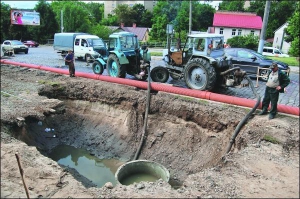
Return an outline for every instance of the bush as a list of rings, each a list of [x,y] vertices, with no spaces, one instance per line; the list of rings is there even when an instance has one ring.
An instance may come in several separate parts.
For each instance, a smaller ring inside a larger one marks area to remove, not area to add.
[[[236,36],[227,40],[227,44],[228,44],[232,47],[241,48],[245,48],[255,50],[257,50],[259,42],[259,37],[251,34],[243,36]]]

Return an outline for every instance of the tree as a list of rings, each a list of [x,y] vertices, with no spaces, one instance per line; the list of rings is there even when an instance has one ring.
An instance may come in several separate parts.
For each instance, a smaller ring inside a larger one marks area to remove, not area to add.
[[[284,24],[291,17],[294,12],[296,8],[296,2],[298,2],[293,0],[291,1],[282,1],[274,0],[276,1],[271,1],[271,4],[269,14],[268,23],[266,33],[266,38],[273,38],[274,36],[274,31]],[[250,7],[245,11],[249,12],[253,12],[255,13],[263,19],[264,15],[265,1],[251,1],[250,3]]]
[[[104,17],[104,4],[102,3],[88,2],[90,3],[85,3],[85,7],[89,13],[89,17],[96,23],[100,23]]]
[[[286,29],[288,36],[288,37],[284,39],[288,42],[291,42],[291,46],[289,50],[289,54],[293,55],[291,56],[299,57],[299,39],[300,35],[299,20],[299,14],[300,6],[299,2],[297,2],[296,7],[296,9],[292,16],[288,21],[288,25]]]
[[[116,15],[108,14],[107,18],[102,19],[102,20],[100,24],[102,25],[111,26],[118,26],[120,25],[118,21],[118,19]]]
[[[140,22],[139,26],[144,27],[152,27],[152,20],[153,16],[152,12],[151,12],[147,10],[146,9],[142,16],[141,22]]]
[[[227,0],[223,0],[219,5],[219,10],[234,11],[243,12],[245,11],[244,7],[245,1],[237,1]]]
[[[193,14],[192,29],[194,30],[198,30],[206,32],[208,29],[208,27],[211,27],[213,23],[214,13],[215,13],[215,9],[210,5],[198,3],[195,5],[195,9],[193,9]]]
[[[40,43],[47,43],[47,39],[52,39],[54,38],[54,34],[58,31],[59,27],[56,20],[55,19],[55,15],[49,3],[48,3],[44,0],[39,0],[37,4],[35,6],[34,10],[40,13],[40,25],[38,26],[29,26],[28,29],[29,37],[24,39],[27,39],[25,40],[31,39],[39,42]]]
[[[1,24],[1,43],[3,43],[3,41],[10,38],[10,33],[8,27],[13,26],[11,25],[10,16],[10,9],[11,9],[9,5],[2,2],[1,3],[1,20],[0,18]]]
[[[133,17],[137,16],[137,12],[130,8],[129,5],[125,4],[120,4],[115,8],[114,12],[117,17],[119,24],[124,23],[125,26],[132,26],[133,23],[136,23],[137,19]]]
[[[259,37],[251,34],[247,34],[249,35],[241,36],[236,36],[231,38],[227,40],[227,44],[230,44],[231,47],[242,48],[246,48],[251,49],[256,51],[259,43]]]
[[[63,20],[64,32],[90,32],[91,27],[92,25],[89,11],[87,10],[84,2],[80,2],[76,0],[72,0],[74,1],[54,1],[50,4],[53,10],[56,15],[56,20],[58,24],[60,24],[61,18],[61,9],[63,12]]]
[[[162,41],[166,41],[167,36],[166,34],[166,30],[167,24],[173,24],[177,25],[175,19],[176,18],[178,9],[182,6],[180,1],[158,1],[154,8],[153,8],[152,29],[150,33],[149,34],[151,39],[155,38],[155,40]]]

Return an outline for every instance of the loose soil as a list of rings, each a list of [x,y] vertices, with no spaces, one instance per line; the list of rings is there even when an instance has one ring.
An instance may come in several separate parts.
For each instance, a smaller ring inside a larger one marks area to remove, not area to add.
[[[65,75],[1,64],[1,198],[25,198],[26,196],[15,154],[19,154],[24,173],[25,180],[31,198],[189,198],[193,197],[202,198],[299,198],[299,117],[280,114],[273,120],[268,120],[268,116],[252,115],[241,129],[230,152],[226,154],[230,139],[236,127],[250,109],[172,94],[152,91],[145,142],[138,158],[155,161],[163,165],[170,171],[172,183],[179,186],[175,189],[169,184],[163,181],[137,183],[127,186],[119,184],[113,187],[108,183],[100,189],[75,171],[61,165],[46,156],[56,145],[65,144],[86,149],[99,158],[117,158],[126,161],[133,160],[143,133],[147,91],[128,86],[76,77],[72,78]],[[55,128],[56,138],[49,138],[53,135],[44,133],[44,128]]]

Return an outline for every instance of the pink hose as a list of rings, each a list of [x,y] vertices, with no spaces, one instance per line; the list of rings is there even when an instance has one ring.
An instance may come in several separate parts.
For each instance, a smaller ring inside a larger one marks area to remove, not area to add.
[[[219,102],[236,105],[246,107],[252,108],[256,102],[255,100],[247,99],[219,94],[213,93],[212,92],[195,90],[170,86],[163,84],[152,82],[151,85],[151,89],[157,91],[162,91],[182,95]],[[98,80],[115,83],[127,85],[136,87],[147,90],[147,82],[139,81],[128,79],[120,78],[116,78],[108,76],[80,72],[76,72],[76,77],[81,77]],[[49,67],[38,65],[22,63],[6,60],[1,60],[1,63],[6,64],[37,69],[68,75],[69,71],[62,69]],[[284,105],[278,104],[278,111],[284,113],[299,116],[299,107],[295,107]],[[261,103],[258,107],[261,108]]]

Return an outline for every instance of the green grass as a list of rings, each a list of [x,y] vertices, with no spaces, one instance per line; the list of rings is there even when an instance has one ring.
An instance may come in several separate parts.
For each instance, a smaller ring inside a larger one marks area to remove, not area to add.
[[[279,141],[275,138],[269,135],[265,135],[263,138],[263,140],[268,141],[266,142],[270,142],[274,144],[278,144],[281,142]]]
[[[153,56],[162,56],[163,55],[162,52],[150,52],[150,55]]]
[[[269,58],[273,60],[281,61],[288,64],[290,66],[298,66],[299,68],[299,60],[296,59],[296,57],[281,57],[283,58],[279,57],[267,56]]]

